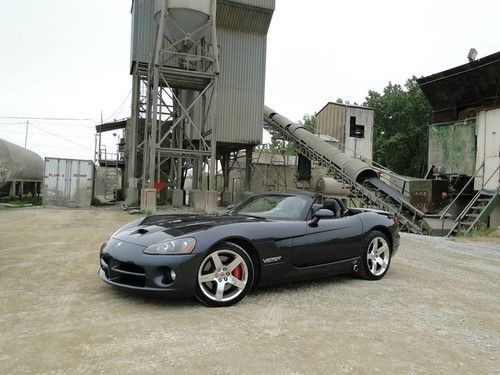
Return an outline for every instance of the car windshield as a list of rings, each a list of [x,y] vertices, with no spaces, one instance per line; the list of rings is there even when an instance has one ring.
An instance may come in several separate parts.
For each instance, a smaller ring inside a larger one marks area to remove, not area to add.
[[[243,204],[232,212],[232,215],[238,215],[251,216],[268,219],[295,220],[300,220],[305,208],[309,201],[306,197],[300,196],[267,195],[266,195],[254,197]]]

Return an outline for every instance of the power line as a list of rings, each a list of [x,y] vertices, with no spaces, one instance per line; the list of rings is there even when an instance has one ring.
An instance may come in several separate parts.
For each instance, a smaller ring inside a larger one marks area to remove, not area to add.
[[[72,143],[78,146],[86,149],[91,151],[95,151],[90,148],[74,141],[66,138],[59,135],[45,130],[40,128],[32,123],[30,123],[30,125],[41,131],[46,133],[50,135],[61,139],[67,142]]]
[[[25,122],[6,122],[4,123],[0,122],[0,125],[24,125],[27,123]],[[79,126],[83,127],[87,129],[94,129],[94,126],[90,125],[82,124],[83,123],[78,123],[76,124],[70,124],[73,126]],[[68,126],[68,124],[57,124],[60,125]],[[67,120],[70,121],[72,120]],[[41,121],[43,121],[42,119]]]
[[[118,114],[124,109],[123,107],[129,97],[131,93],[131,89],[127,94],[126,96],[118,107],[111,116],[110,116],[104,121],[106,122],[113,118]]]
[[[0,116],[0,119],[18,119],[33,120],[37,120],[58,121],[91,121],[91,119],[89,118],[73,118],[53,117],[40,117],[20,116]]]

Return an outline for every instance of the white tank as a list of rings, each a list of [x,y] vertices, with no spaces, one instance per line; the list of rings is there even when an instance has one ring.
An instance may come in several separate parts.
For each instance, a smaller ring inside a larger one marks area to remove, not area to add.
[[[323,177],[318,179],[317,186],[317,191],[324,194],[329,195],[346,195],[349,193],[349,189],[342,183],[333,178],[329,177]]]
[[[183,38],[185,33],[191,34],[207,23],[210,17],[211,4],[211,0],[155,0],[155,19],[158,24],[160,22],[161,12],[164,3],[166,2],[168,11],[170,16],[173,20],[173,22],[167,18],[165,26],[165,34],[173,40],[171,41],[177,41]]]
[[[43,175],[44,161],[38,154],[2,139],[0,139],[0,188],[6,185],[8,181],[17,180],[43,180]]]

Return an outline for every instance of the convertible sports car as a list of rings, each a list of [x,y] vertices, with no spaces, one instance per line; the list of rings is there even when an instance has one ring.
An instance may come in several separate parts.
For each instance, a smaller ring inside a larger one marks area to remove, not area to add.
[[[224,215],[158,215],[141,218],[126,225],[113,234],[101,248],[99,277],[113,286],[149,292],[157,292],[179,296],[195,296],[204,304],[217,307],[234,305],[243,298],[252,287],[348,273],[352,273],[369,280],[380,280],[388,271],[392,258],[399,246],[398,219],[383,211],[355,208],[346,209],[340,199],[326,199],[314,194],[280,194],[270,193],[255,196],[237,206]]]

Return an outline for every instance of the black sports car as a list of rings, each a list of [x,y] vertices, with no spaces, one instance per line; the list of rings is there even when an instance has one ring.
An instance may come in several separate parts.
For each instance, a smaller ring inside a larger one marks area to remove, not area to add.
[[[269,193],[255,196],[237,206],[224,215],[158,215],[141,218],[126,225],[113,234],[101,248],[99,276],[106,282],[119,287],[143,291],[168,293],[180,296],[195,296],[203,303],[210,306],[229,306],[241,300],[252,287],[347,273],[353,273],[370,280],[378,280],[387,273],[392,258],[399,246],[398,219],[383,211],[355,208],[346,209],[340,199],[325,199],[315,194],[281,194]]]

